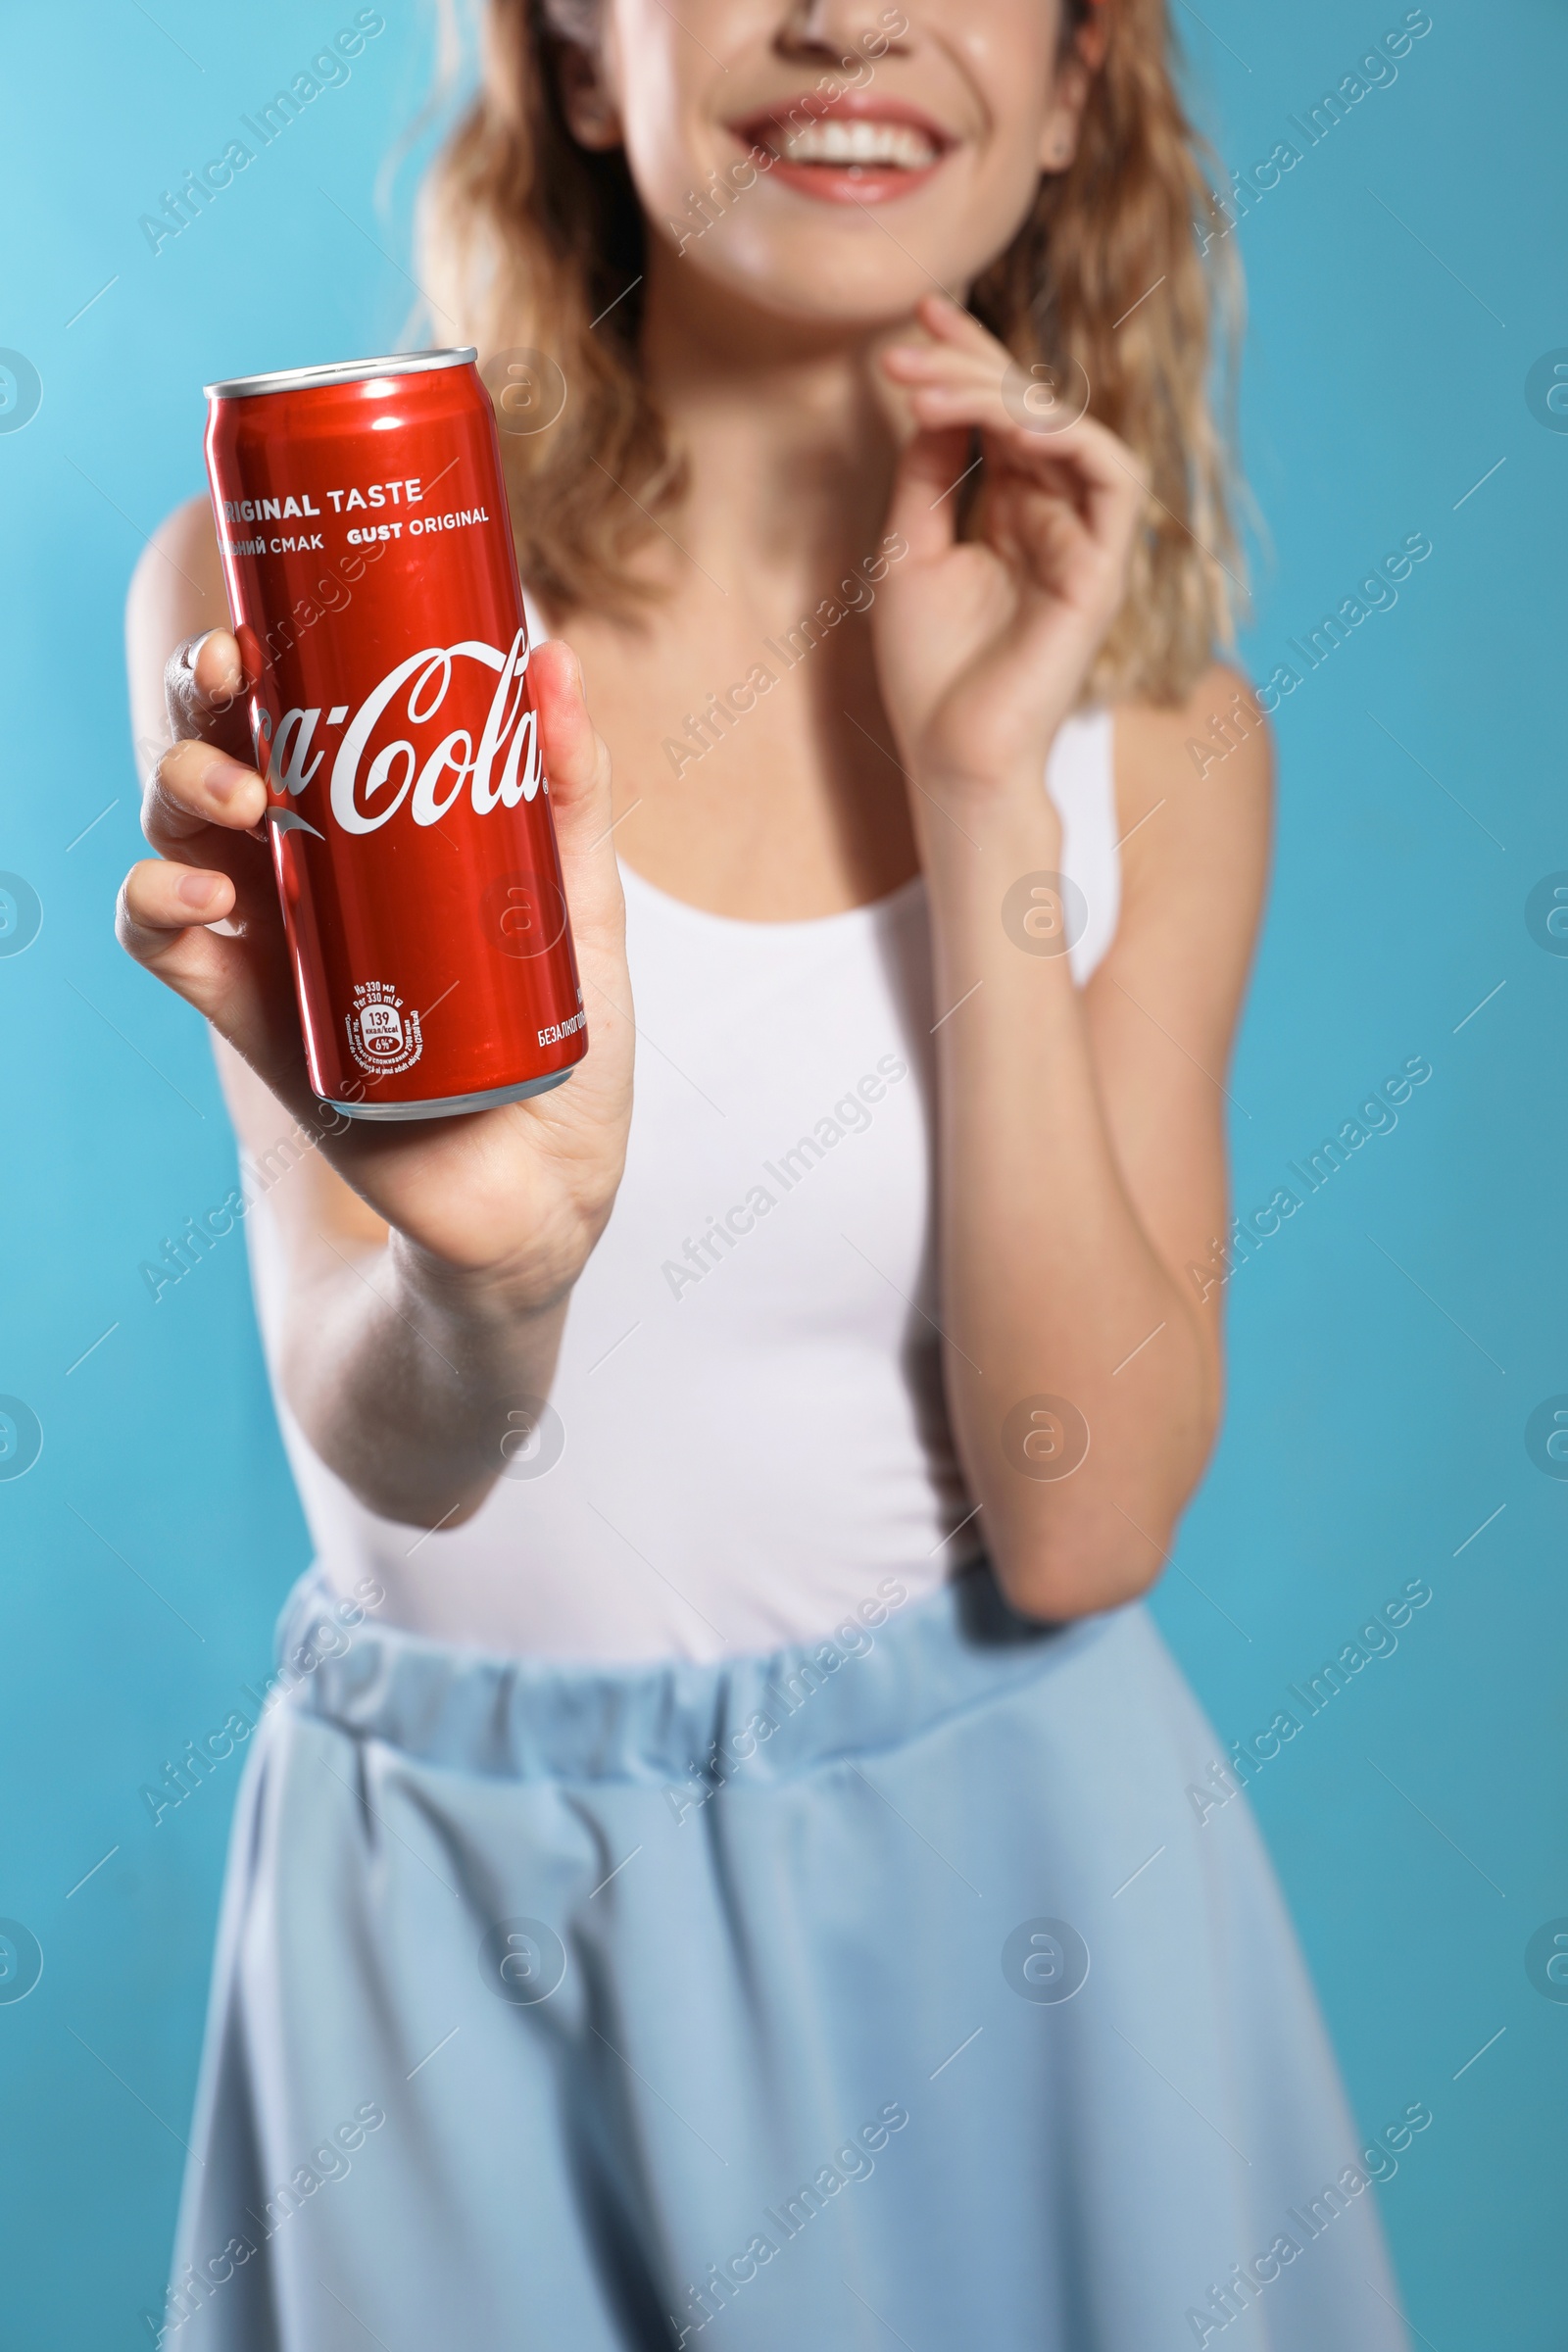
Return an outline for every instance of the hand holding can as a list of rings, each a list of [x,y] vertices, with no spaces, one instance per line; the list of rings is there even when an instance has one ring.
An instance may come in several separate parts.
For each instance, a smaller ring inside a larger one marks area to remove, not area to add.
[[[398,1242],[413,1246],[399,1262],[486,1314],[562,1296],[576,1278],[610,1212],[622,1167],[630,1102],[633,1031],[608,755],[587,714],[578,664],[564,643],[542,642],[527,662],[542,775],[548,773],[582,986],[594,1018],[595,1048],[570,1084],[466,1117],[381,1122],[331,1112],[305,1054],[291,954],[273,871],[276,826],[265,814],[281,798],[256,771],[249,719],[254,681],[228,629],[208,627],[173,652],[165,670],[165,698],[173,738],[147,783],[142,825],[157,855],[132,867],[122,892],[119,930],[129,954],[205,1016]],[[149,579],[159,584],[140,624],[159,651],[222,609],[213,530],[191,508],[165,531]],[[424,838],[456,869],[436,827]],[[284,801],[310,807],[313,787]]]
[[[490,405],[468,351],[456,349],[210,385],[207,456],[222,564],[243,662],[256,761],[268,787],[266,811],[313,1089],[345,1116],[375,1120],[422,1118],[486,1107],[559,1086],[587,1052],[586,1024],[540,747],[526,625]]]

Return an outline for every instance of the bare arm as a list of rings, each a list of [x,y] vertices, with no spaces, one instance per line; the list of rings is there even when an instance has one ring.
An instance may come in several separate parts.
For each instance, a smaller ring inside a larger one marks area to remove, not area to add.
[[[195,502],[170,518],[136,571],[126,617],[134,734],[171,744],[148,782],[143,826],[159,856],[134,866],[121,894],[120,936],[130,954],[211,1021],[230,1114],[250,1158],[276,1168],[285,1141],[293,1161],[268,1192],[281,1228],[288,1273],[281,1373],[291,1407],[317,1449],[374,1511],[417,1525],[452,1524],[475,1510],[506,1464],[503,1445],[551,1387],[569,1292],[610,1213],[621,1169],[630,1104],[632,1033],[619,881],[610,838],[609,760],[588,719],[573,657],[557,644],[534,656],[544,754],[580,962],[596,1007],[590,1054],[564,1089],[490,1112],[380,1131],[354,1124],[316,1102],[309,1089],[268,845],[258,833],[266,792],[252,765],[238,694],[241,682],[209,511]],[[206,927],[226,917],[231,937]]]
[[[879,605],[883,686],[915,786],[912,807],[932,905],[940,1113],[942,1315],[947,1384],[958,1448],[998,1573],[1016,1605],[1042,1616],[1068,1617],[1116,1604],[1148,1587],[1158,1571],[1216,1431],[1222,1383],[1219,1320],[1183,1272],[1224,1228],[1224,1082],[1266,870],[1270,767],[1261,722],[1209,787],[1194,777],[1183,742],[1205,723],[1228,673],[1210,671],[1187,710],[1118,712],[1115,737],[1125,896],[1115,944],[1086,992],[1075,990],[1066,955],[1035,955],[1003,906],[1019,879],[1060,872],[1060,825],[1042,788],[1045,759],[1125,590],[1127,557],[1143,512],[1143,482],[1132,455],[1090,419],[1049,436],[1018,426],[1000,394],[1005,356],[974,321],[932,303],[921,308],[939,348],[890,354],[889,371],[911,388],[919,431],[906,454],[893,511],[912,552]],[[979,540],[956,542],[946,489],[962,472],[976,426],[990,460]]]
[[[933,887],[941,1009],[981,981],[975,997],[938,1031],[941,1126],[943,1310],[948,1387],[959,1446],[990,1543],[1025,1603],[1054,1617],[1111,1605],[1144,1590],[1158,1573],[1216,1431],[1223,1379],[1217,1289],[1206,1306],[1185,1270],[1225,1227],[1224,1082],[1266,869],[1270,765],[1261,729],[1208,785],[1199,785],[1183,748],[1190,712],[1118,714],[1121,832],[1145,820],[1124,853],[1123,903],[1115,942],[1085,993],[1074,988],[1067,956],[1025,953],[998,917],[1004,894],[1019,873],[1059,870],[1059,830],[1049,808],[1040,825],[997,828],[981,858],[947,850]],[[1215,673],[1198,688],[1204,710],[1219,708]]]

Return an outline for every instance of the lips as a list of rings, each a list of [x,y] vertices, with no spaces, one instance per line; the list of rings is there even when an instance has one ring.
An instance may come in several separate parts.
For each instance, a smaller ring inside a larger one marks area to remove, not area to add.
[[[957,141],[921,108],[867,92],[846,90],[835,98],[814,93],[783,100],[727,125],[742,145],[772,158],[771,172],[788,185],[820,200],[865,204],[903,196],[927,183]]]

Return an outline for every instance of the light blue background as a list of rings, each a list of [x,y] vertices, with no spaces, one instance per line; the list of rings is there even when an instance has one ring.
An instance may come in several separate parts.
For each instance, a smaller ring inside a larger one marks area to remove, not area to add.
[[[1568,32],[1560,5],[1433,0],[1434,30],[1257,208],[1241,234],[1250,287],[1246,451],[1271,541],[1247,656],[1260,675],[1407,532],[1427,532],[1434,555],[1280,710],[1281,820],[1273,906],[1232,1090],[1238,1205],[1251,1209],[1407,1055],[1430,1057],[1432,1081],[1234,1280],[1230,1424],[1156,1607],[1223,1737],[1251,1733],[1410,1576],[1431,1582],[1432,1604],[1256,1781],[1256,1797],[1368,2132],[1423,2099],[1436,2119],[1379,2193],[1416,2328],[1437,2352],[1561,2345],[1565,2006],[1526,1981],[1526,1940],[1568,1904],[1563,1838],[1563,1529],[1568,1494],[1526,1457],[1527,1414],[1568,1382],[1563,1314],[1563,1032],[1568,965],[1526,934],[1527,892],[1568,859],[1561,769],[1565,435],[1543,429],[1523,397],[1530,362],[1568,341],[1561,110]],[[200,484],[203,379],[394,345],[409,312],[407,167],[378,212],[377,163],[418,111],[434,42],[427,17],[389,5],[387,32],[195,224],[154,258],[136,220],[355,14],[278,0],[265,12],[117,4],[74,13],[7,7],[6,270],[0,334],[41,371],[43,407],[24,431],[0,435],[0,858],[42,896],[42,934],[0,969],[7,1125],[0,1381],[42,1418],[42,1458],[0,1492],[0,1913],[26,1923],[46,1954],[38,1989],[0,2013],[2,2352],[104,2352],[149,2340],[137,2314],[159,2302],[192,2091],[234,1765],[154,1830],[137,1788],[228,1712],[267,1660],[273,1612],[308,1552],[268,1400],[237,1235],[154,1306],[137,1265],[234,1182],[233,1151],[200,1024],[122,957],[110,934],[114,890],[140,844],[122,667],[122,597],[146,532]],[[1205,25],[1177,4],[1226,163],[1250,164],[1404,12],[1374,0],[1205,0]]]

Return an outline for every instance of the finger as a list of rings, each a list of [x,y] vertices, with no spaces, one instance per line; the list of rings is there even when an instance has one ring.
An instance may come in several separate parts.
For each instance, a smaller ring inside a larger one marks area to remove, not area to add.
[[[941,293],[933,292],[922,297],[916,305],[916,317],[940,344],[995,360],[1002,368],[1009,364],[1009,355],[1004,345],[965,309]]]
[[[585,996],[593,1047],[573,1087],[522,1106],[530,1118],[570,1129],[582,1116],[591,1122],[616,1102],[629,1073],[634,1033],[624,941],[625,906],[614,843],[611,760],[587,710],[580,662],[562,639],[536,644],[530,656],[530,671],[580,980]]]
[[[158,848],[187,842],[201,829],[213,827],[232,833],[251,833],[262,823],[267,806],[267,788],[255,768],[196,736],[179,741],[161,756],[148,782],[143,805],[143,831]]]
[[[934,379],[972,376],[977,380],[1000,383],[1012,364],[1001,349],[982,352],[951,345],[912,341],[892,344],[881,353],[882,364],[896,373],[909,379],[922,376]]]
[[[963,423],[984,431],[1028,471],[1056,466],[1069,466],[1093,487],[1110,488],[1137,476],[1137,461],[1108,429],[1087,416],[1048,426],[1018,418],[1008,404],[1004,380],[962,368],[911,388],[910,405],[918,421],[933,427]]]
[[[990,390],[1001,395],[1004,384],[1021,372],[1017,359],[969,314],[944,297],[933,293],[920,299],[915,315],[936,340],[930,343],[907,342],[891,345],[881,355],[882,365],[896,379],[914,390],[927,386],[979,396]],[[1009,425],[1036,441],[1044,438],[1070,446],[1094,479],[1109,484],[1118,470],[1142,482],[1145,470],[1134,453],[1104,426],[1086,415],[1042,436],[1038,427],[1019,422],[1003,405]],[[940,421],[934,407],[929,422]]]
[[[286,1101],[309,1099],[302,1048],[280,924],[270,939],[229,937],[206,927],[233,913],[237,899],[232,879],[223,873],[150,858],[132,867],[122,887],[117,907],[116,936],[133,959],[202,1014]]]
[[[222,744],[226,750],[242,752],[250,740],[246,706],[247,683],[238,642],[228,630],[215,629],[184,642],[171,657],[165,671],[166,705],[172,733],[178,739],[198,737]]]
[[[1133,531],[1147,497],[1147,473],[1137,457],[1106,427],[1086,416],[1046,433],[1018,421],[1009,409],[1000,388],[966,384],[924,388],[911,395],[911,407],[918,424],[935,431],[961,422],[983,433],[988,461],[1009,467],[1040,490],[1063,499],[1082,514],[1096,537],[1111,545]]]
[[[1070,420],[1020,419],[1004,398],[1008,390],[1028,382],[1020,363],[982,328],[976,341],[959,343],[895,343],[880,355],[884,368],[917,397],[923,388],[958,395],[991,393],[1002,399],[1008,420],[1032,439],[1080,444],[1087,464],[1097,472],[1107,472],[1118,462],[1136,474],[1142,469],[1133,450],[1087,413]]]
[[[975,320],[946,298],[933,295],[917,304],[913,327],[907,338],[891,343],[879,352],[879,364],[886,378],[902,390],[911,391],[923,383],[964,381],[982,385],[999,385],[1014,364],[1004,347]]]
[[[562,640],[545,640],[532,650],[529,668],[539,719],[541,756],[550,787],[552,808],[563,850],[580,856],[608,837],[612,821],[611,765],[609,755],[588,714],[580,665],[573,651]]]
[[[225,918],[235,903],[231,879],[219,872],[148,858],[133,866],[122,884],[117,907],[116,932],[122,946],[138,962],[197,1009],[234,1043],[245,1024],[240,1003],[248,994],[247,977],[254,960],[240,941],[205,927]]]
[[[973,475],[978,461],[972,447],[972,434],[964,427],[941,430],[917,429],[901,454],[888,512],[889,529],[902,535],[915,564],[937,561],[954,547],[965,481]]]
[[[151,846],[176,865],[221,874],[230,888],[230,903],[223,910],[244,932],[270,935],[279,931],[280,915],[268,838],[260,820],[266,805],[266,789],[256,772],[198,739],[189,739],[165,753],[150,777],[143,801],[142,827]]]
[[[891,352],[917,352],[926,357],[977,364],[996,379],[1016,364],[1007,347],[967,312],[941,295],[933,294],[921,298],[914,311],[914,332],[907,340],[895,341],[888,348]]]
[[[139,961],[148,962],[185,932],[225,919],[233,908],[235,894],[232,878],[219,871],[148,858],[133,867],[122,886],[120,901],[121,942]]]
[[[927,388],[999,390],[1006,379],[1006,371],[992,356],[929,345],[894,345],[881,355],[882,369],[888,378],[912,398]]]
[[[998,446],[987,451],[994,459],[1001,449],[1019,469],[1049,480],[1059,466],[1061,487],[1096,497],[1135,496],[1147,486],[1147,474],[1138,458],[1106,427],[1087,416],[1048,428],[1020,416],[1006,393],[1019,373],[1016,364],[987,337],[988,349],[900,345],[882,355],[885,369],[908,394],[911,415],[916,422],[934,430],[962,421],[982,429]]]

